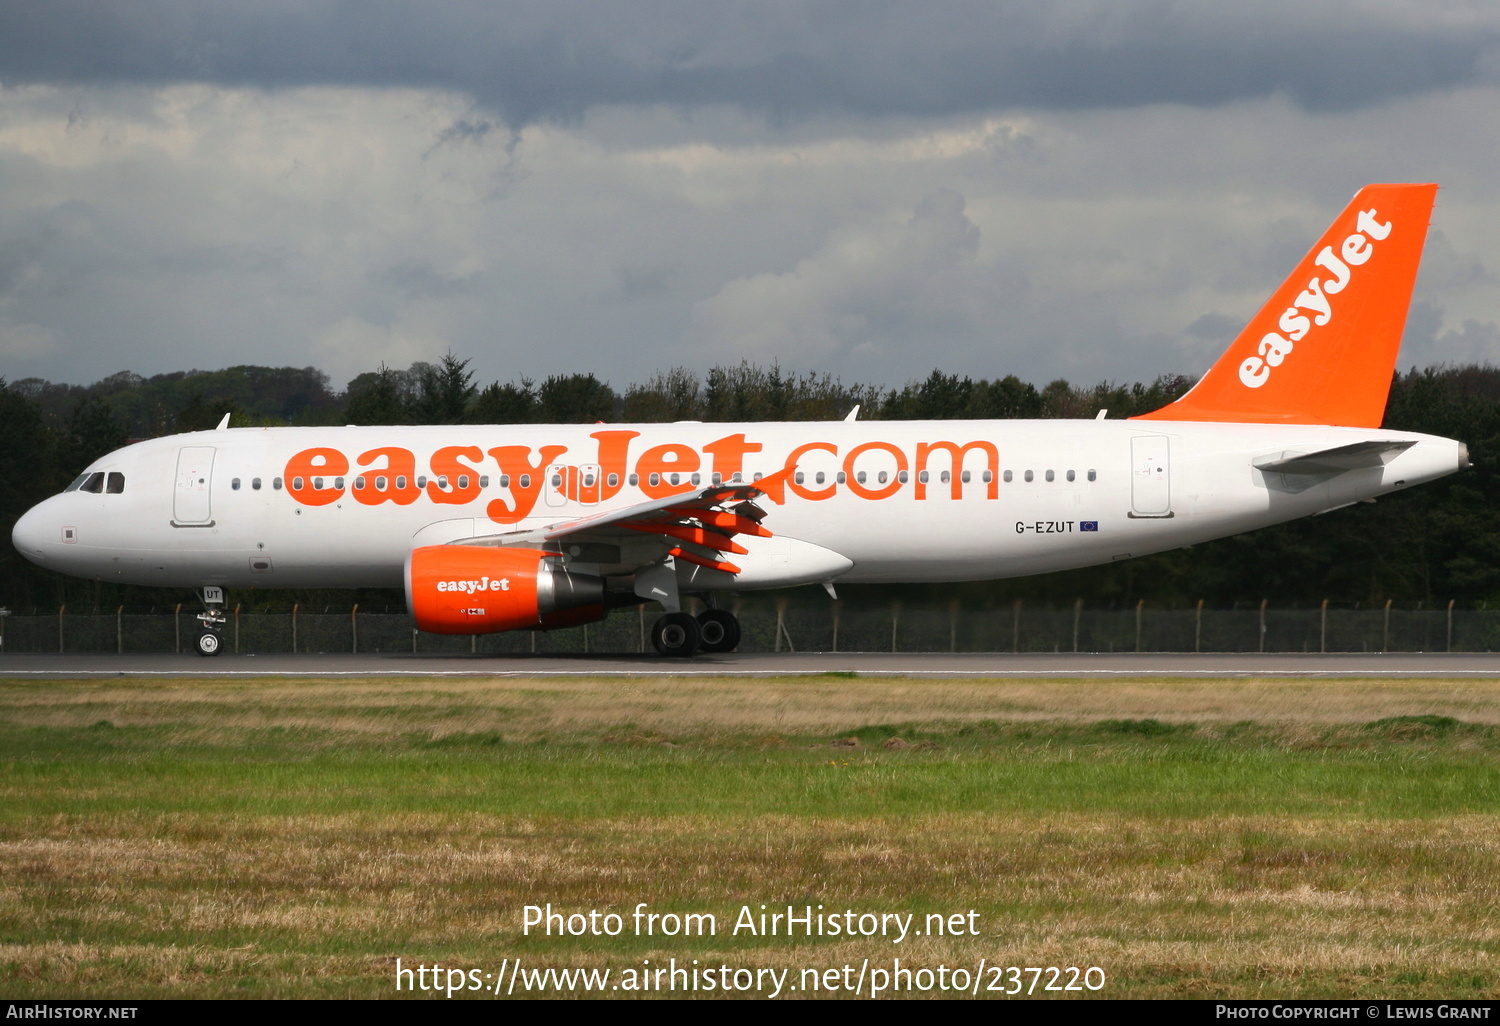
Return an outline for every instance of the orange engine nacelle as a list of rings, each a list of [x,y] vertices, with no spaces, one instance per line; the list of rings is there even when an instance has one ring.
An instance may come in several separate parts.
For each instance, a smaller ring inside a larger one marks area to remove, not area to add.
[[[407,602],[420,630],[444,634],[478,634],[520,629],[551,629],[600,620],[606,615],[603,579],[572,573],[547,560],[552,554],[535,549],[445,545],[415,548],[408,556],[405,574]]]

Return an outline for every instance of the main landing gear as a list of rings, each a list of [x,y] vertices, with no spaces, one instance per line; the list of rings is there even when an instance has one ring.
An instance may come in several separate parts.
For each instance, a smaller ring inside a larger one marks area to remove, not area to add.
[[[201,656],[217,656],[223,651],[223,632],[228,620],[225,610],[225,597],[222,587],[208,586],[202,589],[201,597],[206,609],[196,617],[200,625],[196,631],[193,644],[196,652]]]
[[[741,640],[741,629],[738,619],[730,612],[720,609],[709,609],[695,617],[685,612],[669,612],[659,618],[653,626],[651,637],[653,645],[661,655],[672,657],[689,657],[699,652],[716,653],[733,651]]]

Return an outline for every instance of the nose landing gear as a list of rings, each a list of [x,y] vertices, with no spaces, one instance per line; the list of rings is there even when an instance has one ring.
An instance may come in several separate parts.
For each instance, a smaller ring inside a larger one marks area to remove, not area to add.
[[[228,619],[224,611],[225,597],[222,587],[209,586],[202,589],[201,597],[206,609],[197,615],[200,626],[195,634],[194,649],[201,656],[217,656],[223,651],[223,631]]]

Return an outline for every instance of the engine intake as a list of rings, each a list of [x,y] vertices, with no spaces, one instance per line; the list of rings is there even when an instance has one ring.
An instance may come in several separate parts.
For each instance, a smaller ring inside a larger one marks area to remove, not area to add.
[[[569,572],[551,560],[554,554],[535,549],[448,545],[418,547],[409,552],[405,572],[407,603],[421,631],[444,634],[479,634],[521,629],[551,629],[601,620],[606,616],[604,582],[601,578]]]

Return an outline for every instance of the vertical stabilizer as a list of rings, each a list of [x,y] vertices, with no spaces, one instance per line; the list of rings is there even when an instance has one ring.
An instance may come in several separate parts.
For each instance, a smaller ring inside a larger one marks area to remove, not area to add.
[[[1436,184],[1384,184],[1364,187],[1207,374],[1183,398],[1137,419],[1216,422],[1283,423],[1378,427],[1382,420],[1437,188]]]

